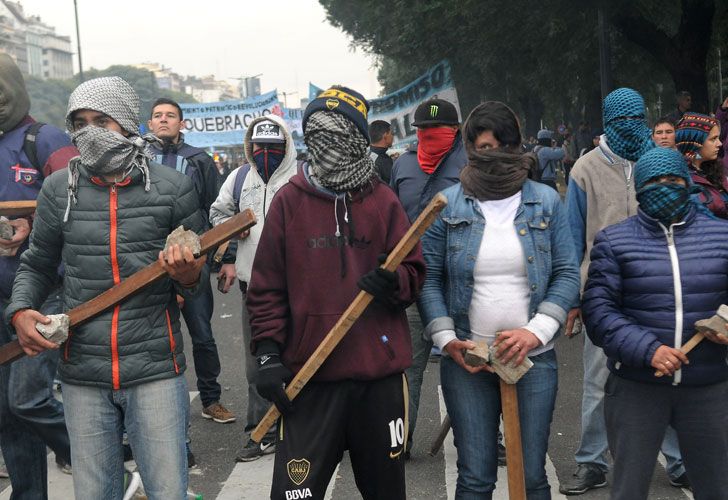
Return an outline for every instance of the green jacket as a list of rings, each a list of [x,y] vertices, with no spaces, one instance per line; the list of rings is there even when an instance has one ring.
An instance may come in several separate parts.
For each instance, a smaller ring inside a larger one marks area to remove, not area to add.
[[[8,324],[14,313],[23,308],[39,309],[51,287],[59,265],[64,265],[64,307],[68,310],[91,299],[156,260],[168,234],[180,225],[200,233],[205,226],[192,180],[178,172],[155,163],[150,163],[151,189],[145,192],[141,171],[135,169],[125,182],[113,186],[93,177],[82,166],[76,194],[78,203],[72,204],[68,221],[64,224],[63,219],[67,204],[67,170],[58,171],[45,180],[40,193],[28,251],[23,254],[13,287],[11,302],[5,310]],[[182,374],[186,367],[176,295],[195,296],[201,287],[183,289],[170,279],[164,278],[109,310],[72,329],[62,349],[59,371],[63,382],[117,389],[154,380],[169,378]],[[205,270],[200,280],[210,279]]]

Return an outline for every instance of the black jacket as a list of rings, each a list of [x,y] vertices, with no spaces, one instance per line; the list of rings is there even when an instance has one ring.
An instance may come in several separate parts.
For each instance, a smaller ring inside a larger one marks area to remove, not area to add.
[[[192,178],[196,190],[198,194],[200,207],[204,214],[204,219],[208,220],[210,207],[217,197],[218,191],[217,169],[212,158],[203,150],[185,143],[183,134],[180,134],[180,140],[176,143],[165,144],[164,148],[151,147],[156,155],[155,161],[164,165],[175,169],[179,172]]]
[[[392,166],[393,166],[393,161],[389,155],[387,155],[387,148],[374,146],[371,146],[370,149],[372,153],[372,156],[376,155],[376,159],[374,159],[375,166],[380,178],[384,183],[388,184],[390,183]]]

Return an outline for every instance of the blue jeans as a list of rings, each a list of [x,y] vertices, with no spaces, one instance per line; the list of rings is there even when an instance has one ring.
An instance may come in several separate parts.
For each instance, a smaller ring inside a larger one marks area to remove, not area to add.
[[[204,284],[200,295],[192,299],[186,299],[181,311],[191,338],[195,372],[197,379],[197,386],[201,402],[204,408],[220,400],[221,387],[217,380],[221,370],[221,366],[217,348],[211,327],[211,323],[214,302],[212,290],[209,280]]]
[[[580,445],[575,455],[576,463],[581,464],[587,463],[596,465],[606,472],[609,468],[606,454],[608,447],[604,408],[604,387],[610,372],[607,367],[607,358],[602,349],[594,345],[585,334],[583,357],[584,371],[582,405],[582,427]],[[677,433],[669,426],[662,443],[661,450],[666,459],[667,471],[670,478],[679,478],[685,471],[678,445]]]
[[[412,342],[413,353],[411,366],[405,370],[408,383],[409,392],[407,449],[411,451],[412,445],[412,438],[417,420],[421,389],[424,374],[430,355],[431,350],[433,345],[432,341],[425,340],[422,335],[423,331],[422,321],[416,303],[406,309],[407,318]]]
[[[457,456],[458,476],[456,490],[456,500],[491,499],[497,478],[497,439],[501,407],[498,375],[486,372],[470,374],[458,365],[449,357],[442,357],[441,362],[441,381],[444,398],[451,421]],[[558,384],[556,354],[551,350],[529,359],[535,364],[517,383],[519,413],[523,447],[525,482],[528,500],[550,499],[550,488],[545,469],[546,455]]]
[[[11,496],[12,500],[47,498],[47,445],[66,463],[71,463],[69,436],[66,427],[63,406],[54,396],[52,390],[53,382],[59,360],[59,350],[50,350],[31,358],[25,357],[11,364],[0,367],[0,444],[9,474],[13,492]],[[40,310],[45,314],[55,314],[61,311],[61,301],[58,290],[54,290]],[[0,345],[12,340],[10,333],[6,328],[4,322],[0,321]],[[0,299],[0,315],[8,304]]]
[[[123,476],[122,423],[126,427],[128,438],[149,500],[182,500],[187,498],[188,475],[185,442],[189,397],[184,375],[171,378],[149,382],[118,390],[93,386],[86,386],[63,383],[63,394],[66,407],[66,418],[72,446],[73,479],[76,500],[121,500],[124,494]]]

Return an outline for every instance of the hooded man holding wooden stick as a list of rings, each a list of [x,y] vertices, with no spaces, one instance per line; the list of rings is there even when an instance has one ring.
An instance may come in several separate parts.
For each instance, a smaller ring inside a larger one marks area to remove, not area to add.
[[[419,244],[392,273],[378,267],[409,228],[409,221],[395,194],[379,180],[368,153],[367,102],[358,92],[342,87],[331,87],[310,103],[303,117],[304,137],[312,159],[277,193],[269,209],[253,266],[247,303],[253,332],[252,349],[259,362],[258,390],[262,396],[274,402],[283,415],[279,423],[271,499],[322,498],[345,449],[349,450],[356,481],[364,498],[405,499],[404,461],[407,415],[407,386],[403,371],[411,364],[411,345],[404,308],[415,300],[424,280],[424,265]],[[362,288],[376,298],[293,402],[285,395],[284,385],[297,373]]]

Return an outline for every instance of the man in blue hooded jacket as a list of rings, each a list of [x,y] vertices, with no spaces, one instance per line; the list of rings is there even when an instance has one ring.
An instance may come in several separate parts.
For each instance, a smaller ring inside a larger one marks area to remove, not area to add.
[[[566,199],[570,226],[581,268],[582,291],[590,261],[590,254],[596,234],[605,227],[619,222],[637,213],[637,204],[634,187],[634,163],[645,153],[654,147],[651,137],[651,131],[646,122],[644,101],[641,95],[633,89],[619,88],[609,94],[603,102],[603,118],[605,134],[600,137],[599,146],[578,159],[571,172]],[[577,467],[572,477],[561,483],[560,492],[571,495],[581,494],[590,489],[606,486],[606,473],[609,467],[606,454],[608,446],[604,415],[604,387],[608,374],[604,352],[587,338],[584,342],[583,362],[584,366],[581,437],[579,447],[575,455]],[[689,484],[681,460],[674,431],[670,430],[662,450],[667,458],[669,479],[674,486],[685,486]],[[574,334],[573,324],[580,315],[580,308],[576,304],[569,314],[565,332],[568,337]]]

